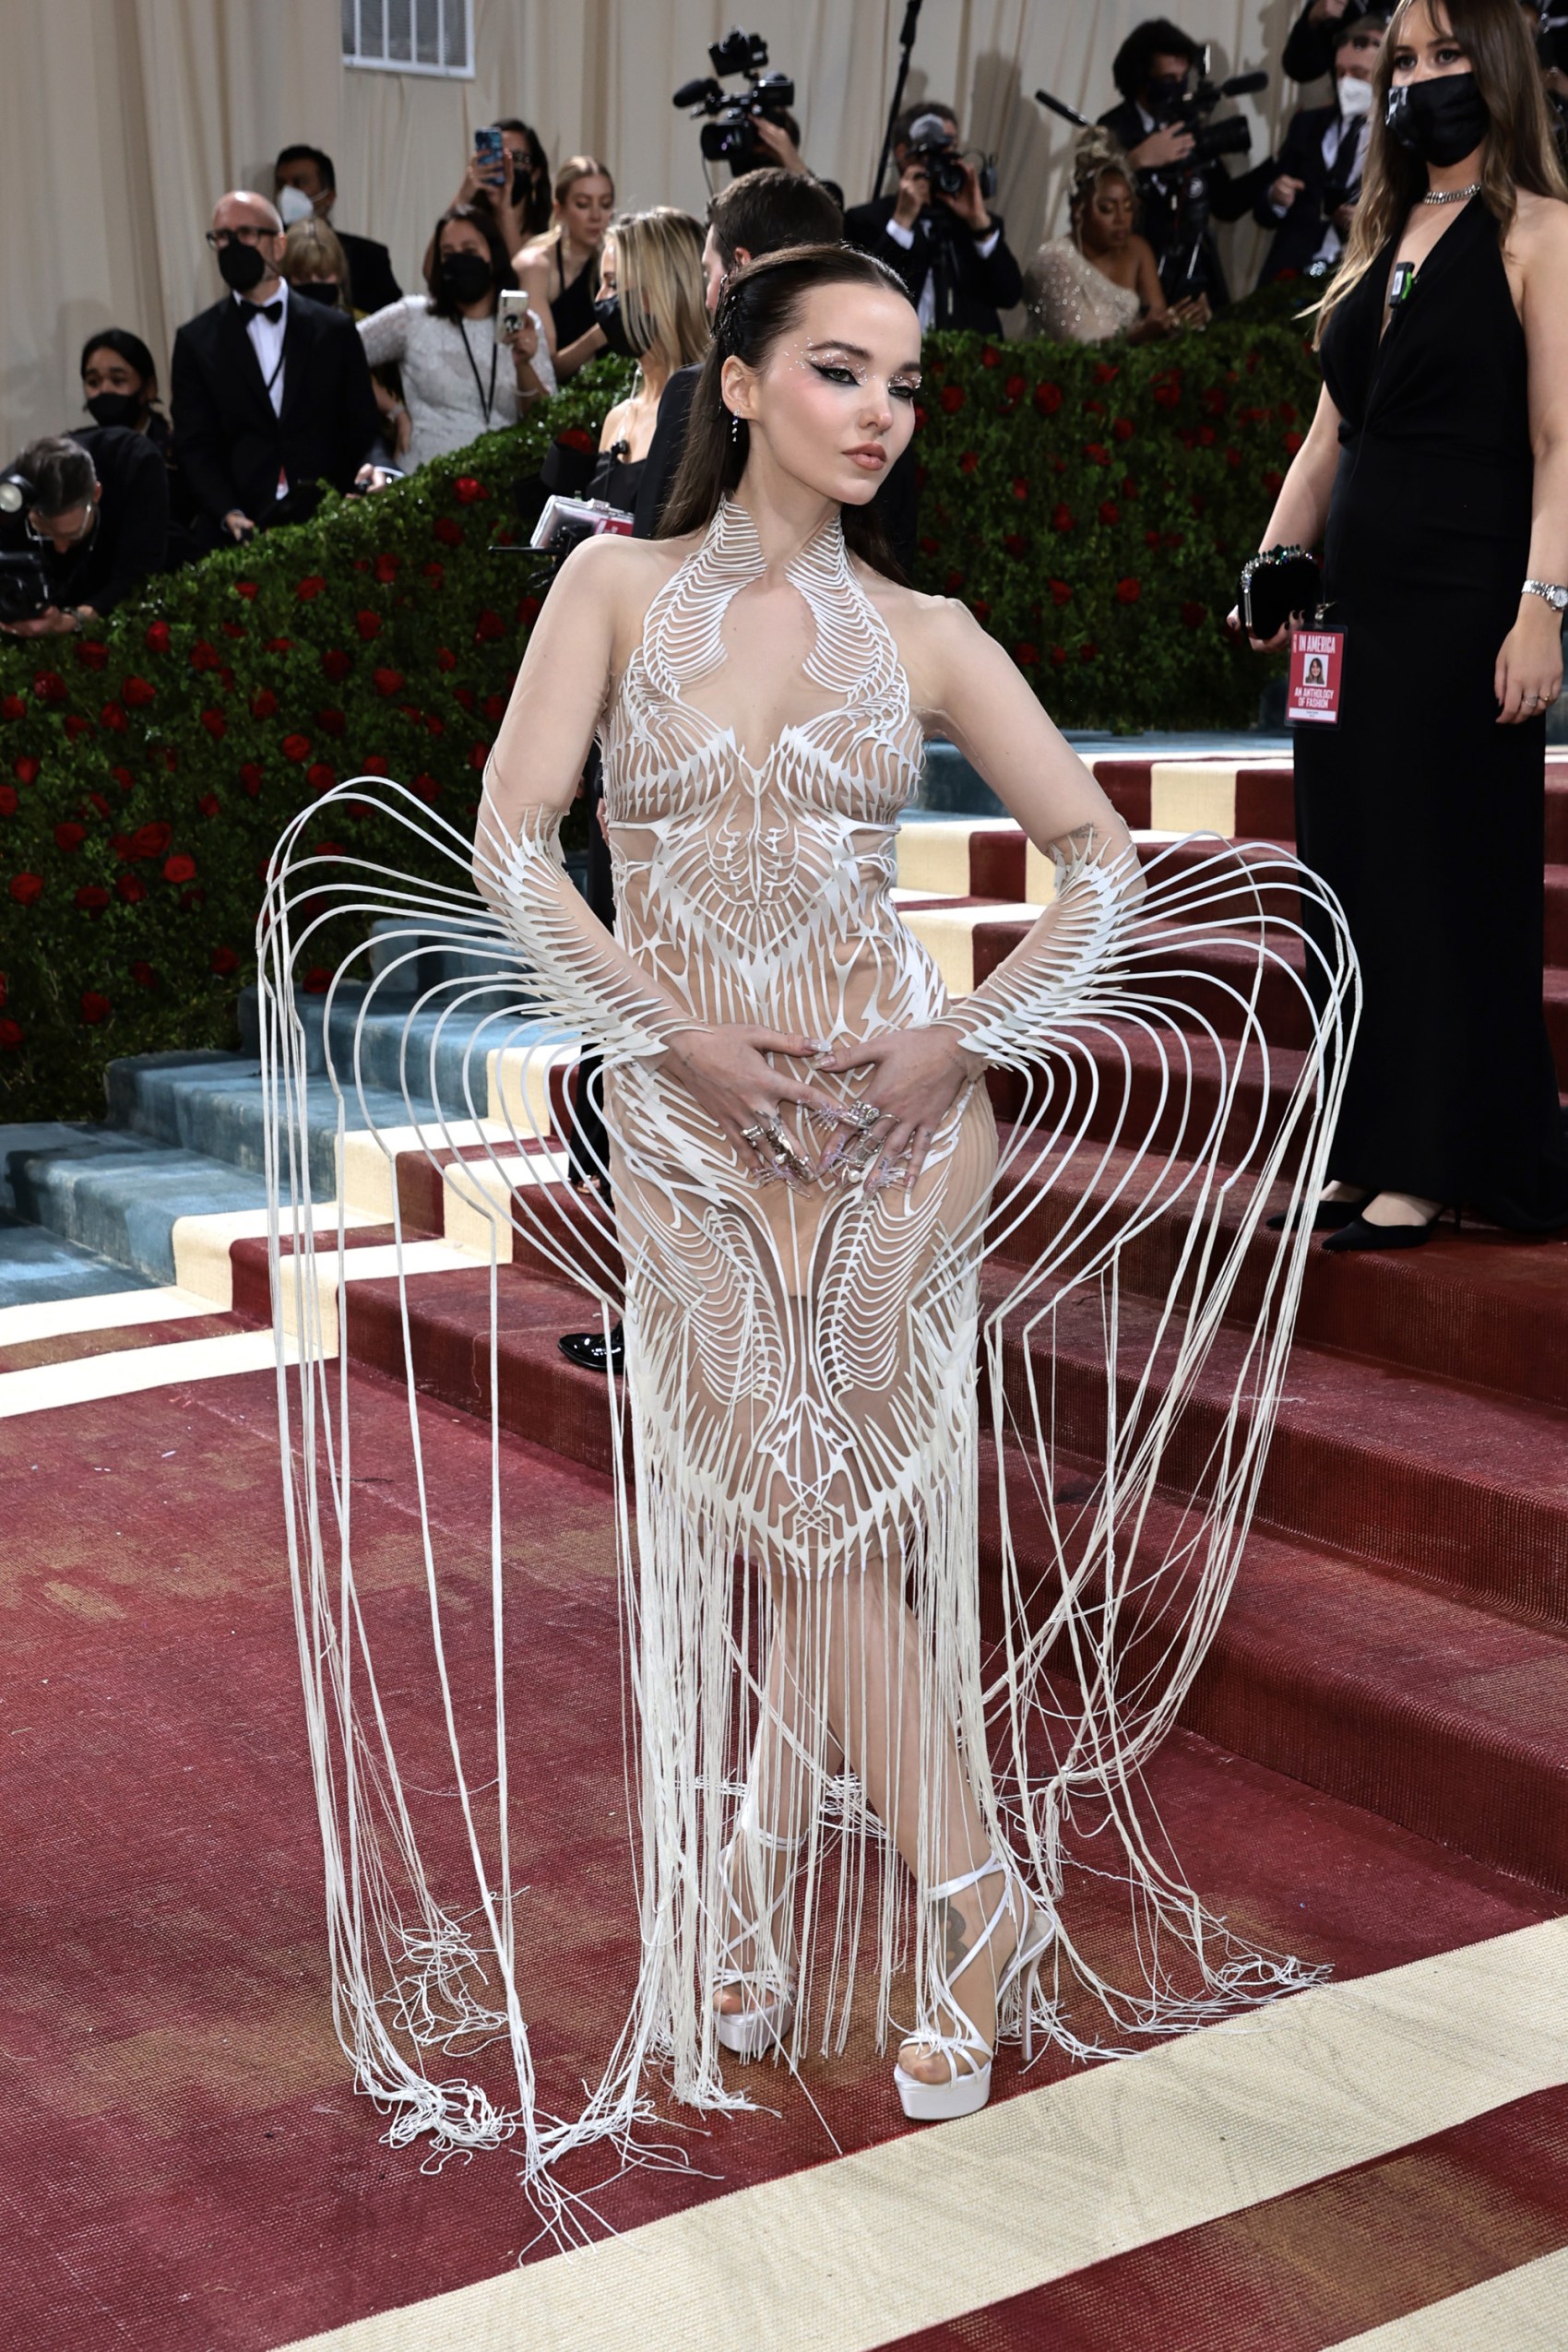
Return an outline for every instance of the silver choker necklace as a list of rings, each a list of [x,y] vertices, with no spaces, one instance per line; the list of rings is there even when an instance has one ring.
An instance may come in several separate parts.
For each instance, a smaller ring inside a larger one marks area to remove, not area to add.
[[[1429,191],[1422,197],[1423,204],[1431,206],[1447,205],[1466,201],[1481,192],[1482,183],[1479,181],[1465,187],[1450,191]]]

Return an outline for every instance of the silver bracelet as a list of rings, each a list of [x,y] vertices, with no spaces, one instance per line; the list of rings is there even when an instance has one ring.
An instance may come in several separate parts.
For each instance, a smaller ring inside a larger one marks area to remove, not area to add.
[[[1540,597],[1561,615],[1568,609],[1568,587],[1529,578],[1523,583],[1521,594],[1531,594]]]

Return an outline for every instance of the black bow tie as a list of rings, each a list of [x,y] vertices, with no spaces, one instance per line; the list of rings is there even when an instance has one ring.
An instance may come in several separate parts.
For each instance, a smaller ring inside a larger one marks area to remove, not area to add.
[[[284,307],[284,300],[280,297],[267,305],[252,305],[257,315],[264,317],[272,323],[276,323],[282,317]]]

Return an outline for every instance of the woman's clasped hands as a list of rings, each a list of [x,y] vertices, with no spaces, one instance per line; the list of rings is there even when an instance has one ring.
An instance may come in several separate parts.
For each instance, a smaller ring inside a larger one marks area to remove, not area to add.
[[[832,1049],[802,1034],[744,1025],[686,1028],[673,1033],[668,1045],[671,1072],[727,1135],[755,1182],[860,1185],[873,1192],[901,1182],[911,1192],[928,1157],[933,1136],[983,1065],[964,1051],[957,1030],[941,1024],[896,1030]],[[864,1077],[851,1099],[776,1067],[779,1062],[805,1063],[816,1077]],[[803,1137],[814,1126],[825,1139],[814,1158]]]

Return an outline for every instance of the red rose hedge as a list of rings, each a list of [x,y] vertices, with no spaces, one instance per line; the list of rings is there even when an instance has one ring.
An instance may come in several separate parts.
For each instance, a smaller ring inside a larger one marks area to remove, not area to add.
[[[535,474],[552,438],[588,447],[629,374],[624,362],[600,360],[539,413],[367,501],[327,500],[319,517],[160,580],[89,638],[0,645],[0,1119],[99,1115],[106,1062],[139,1051],[233,1043],[235,992],[254,973],[254,933],[267,858],[287,821],[343,777],[392,776],[458,829],[471,827],[482,770],[537,606],[528,558],[495,551],[516,537],[513,484]],[[1016,660],[1062,725],[1116,728],[1245,725],[1255,709],[1264,667],[1228,644],[1218,625],[1316,394],[1317,370],[1298,326],[1229,320],[1197,337],[1139,351],[932,337],[915,451],[922,480],[918,587],[960,597]],[[327,812],[341,848],[403,866],[416,858],[412,837],[356,801]]]

